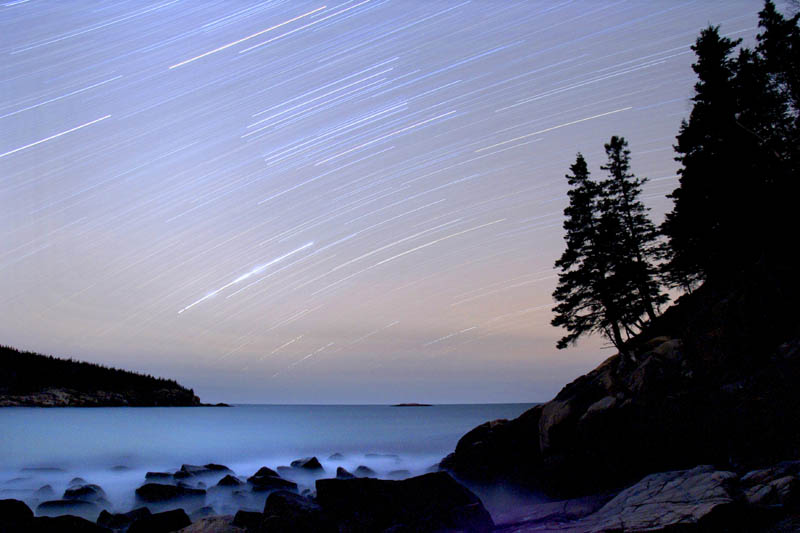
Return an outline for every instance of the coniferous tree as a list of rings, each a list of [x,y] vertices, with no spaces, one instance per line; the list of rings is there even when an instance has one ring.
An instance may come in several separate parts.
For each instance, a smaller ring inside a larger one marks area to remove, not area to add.
[[[600,187],[591,180],[585,159],[580,152],[566,177],[571,188],[568,193],[569,205],[564,211],[566,217],[564,222],[566,249],[554,265],[560,270],[558,284],[553,296],[557,303],[553,310],[555,314],[552,325],[565,328],[569,333],[558,341],[557,348],[562,349],[575,342],[582,335],[597,332],[605,334],[614,345],[621,349],[623,342],[617,306],[610,289],[609,250],[603,247],[600,207]]]
[[[623,137],[613,136],[604,146],[608,159],[607,164],[600,167],[610,175],[601,185],[602,197],[601,208],[602,216],[617,234],[609,233],[609,249],[615,250],[612,255],[614,276],[621,278],[617,285],[625,300],[623,306],[629,316],[622,322],[626,324],[639,324],[642,316],[646,315],[651,320],[655,320],[657,307],[666,301],[666,295],[661,292],[655,264],[659,251],[657,242],[658,232],[647,214],[648,210],[640,199],[642,187],[648,179],[635,177],[630,170],[630,153],[627,142]]]
[[[675,148],[681,163],[679,186],[670,196],[676,203],[661,228],[667,237],[665,274],[673,286],[687,286],[708,279],[727,281],[757,262],[773,262],[786,253],[786,244],[781,229],[793,224],[791,202],[797,197],[800,166],[800,43],[799,15],[786,20],[769,0],[760,14],[758,44],[754,50],[742,49],[734,59],[733,52],[740,42],[720,37],[718,28],[710,27],[703,31],[693,47],[698,61],[692,66],[700,79],[695,86],[694,106],[689,119],[682,124]]]
[[[666,249],[669,259],[665,267],[668,281],[675,286],[689,287],[702,280],[725,263],[725,250],[731,247],[727,216],[730,212],[733,189],[741,187],[740,172],[736,167],[737,140],[739,128],[736,124],[736,98],[733,90],[734,64],[731,54],[740,41],[734,41],[719,35],[718,27],[710,27],[702,31],[693,48],[697,56],[697,62],[692,66],[699,79],[695,86],[694,106],[689,119],[681,124],[676,146],[677,160],[682,163],[679,186],[669,197],[674,200],[673,211],[667,214],[662,230],[668,239]]]

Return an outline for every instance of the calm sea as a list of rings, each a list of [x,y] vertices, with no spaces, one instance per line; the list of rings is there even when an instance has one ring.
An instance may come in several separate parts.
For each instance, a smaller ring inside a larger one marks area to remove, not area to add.
[[[33,491],[45,484],[51,485],[58,498],[74,476],[101,485],[117,508],[124,509],[132,505],[133,490],[142,484],[146,471],[174,471],[184,463],[203,465],[211,462],[225,464],[243,479],[252,474],[261,466],[277,467],[306,456],[317,456],[330,477],[339,465],[351,471],[361,464],[372,468],[379,477],[403,477],[423,473],[453,449],[461,436],[478,424],[498,418],[515,418],[534,404],[490,404],[486,405],[439,405],[430,407],[241,405],[228,408],[207,407],[184,408],[0,408],[0,498],[14,497],[36,503]],[[328,459],[334,452],[343,455],[341,459]]]

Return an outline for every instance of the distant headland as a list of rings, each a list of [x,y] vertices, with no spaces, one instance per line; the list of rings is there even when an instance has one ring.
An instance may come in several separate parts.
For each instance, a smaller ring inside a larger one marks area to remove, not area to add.
[[[6,346],[0,346],[0,407],[24,406],[29,407],[100,407],[123,406],[149,407],[160,406],[204,406],[191,388],[187,389],[175,381],[85,362],[22,351]]]

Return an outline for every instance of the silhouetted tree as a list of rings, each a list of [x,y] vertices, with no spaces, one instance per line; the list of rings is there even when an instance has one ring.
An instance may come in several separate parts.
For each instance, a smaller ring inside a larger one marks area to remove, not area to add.
[[[607,164],[600,167],[610,175],[601,185],[602,200],[600,207],[603,218],[615,233],[609,232],[607,249],[614,251],[611,256],[614,275],[622,279],[614,285],[625,291],[623,308],[628,315],[624,324],[639,324],[641,316],[646,314],[650,320],[656,319],[656,308],[668,299],[660,290],[655,262],[659,253],[657,241],[658,231],[648,216],[648,210],[640,198],[646,178],[638,178],[630,172],[630,153],[627,142],[623,137],[613,136],[604,146],[608,159]]]
[[[756,262],[772,262],[785,253],[787,246],[781,228],[792,226],[793,199],[797,197],[797,176],[800,169],[800,118],[798,99],[800,95],[800,34],[797,15],[787,21],[768,0],[760,14],[758,45],[755,50],[742,49],[734,59],[733,51],[741,43],[720,36],[717,26],[704,29],[693,47],[698,59],[693,67],[698,76],[690,119],[682,124],[675,148],[681,163],[679,187],[669,196],[676,202],[661,228],[667,238],[665,277],[674,286],[690,286],[706,279],[728,281]]]

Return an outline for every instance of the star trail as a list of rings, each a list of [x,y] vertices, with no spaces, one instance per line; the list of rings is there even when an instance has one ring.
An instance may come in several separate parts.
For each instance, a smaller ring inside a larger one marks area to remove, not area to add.
[[[609,136],[624,135],[630,143],[634,173],[651,178],[644,193],[655,222],[661,221],[678,178],[671,148],[681,120],[688,115],[694,80],[691,46],[700,30],[713,21],[727,36],[753,41],[760,1],[453,1],[371,0],[336,2],[75,1],[24,0],[0,4],[0,304],[0,342],[25,349],[68,356],[173,377],[194,388],[207,402],[379,402],[540,401],[610,354],[594,339],[563,353],[554,348],[559,332],[550,326],[555,259],[561,254],[567,168],[580,150],[598,176]]]

